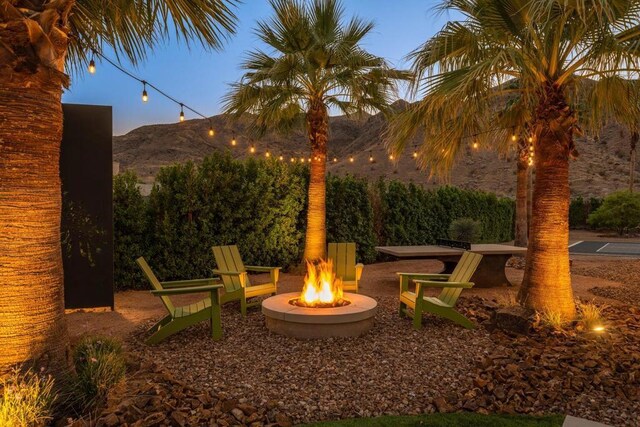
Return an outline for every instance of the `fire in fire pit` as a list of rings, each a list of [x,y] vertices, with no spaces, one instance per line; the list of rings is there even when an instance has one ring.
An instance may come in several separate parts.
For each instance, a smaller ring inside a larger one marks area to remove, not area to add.
[[[325,261],[321,259],[317,264],[307,261],[307,271],[302,292],[299,298],[292,299],[290,303],[297,306],[304,307],[324,308],[337,307],[348,305],[350,302],[343,297],[343,290],[341,278],[336,278],[333,269],[332,260]]]

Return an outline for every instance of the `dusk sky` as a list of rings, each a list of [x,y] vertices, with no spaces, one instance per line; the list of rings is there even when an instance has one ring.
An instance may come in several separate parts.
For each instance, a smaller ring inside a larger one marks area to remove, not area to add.
[[[243,75],[239,67],[245,53],[261,45],[253,31],[256,21],[268,18],[272,14],[267,0],[245,0],[237,7],[238,29],[220,51],[207,51],[196,44],[189,49],[185,44],[173,41],[158,47],[136,69],[126,61],[121,65],[138,76],[154,84],[179,100],[208,116],[219,114],[222,108],[221,99],[228,89],[228,84],[237,80]],[[409,66],[402,58],[438,31],[451,16],[438,14],[433,10],[436,0],[343,0],[347,19],[354,15],[376,22],[375,28],[364,41],[364,47],[372,53],[384,57],[393,65],[400,68]],[[137,127],[148,124],[177,122],[180,108],[150,89],[148,103],[141,102],[142,85],[97,58],[97,70],[95,74],[74,75],[71,88],[63,97],[63,102],[71,103],[113,105],[113,123],[115,135],[123,134]],[[187,110],[186,119],[198,118]],[[406,99],[407,95],[401,91],[400,96]],[[111,53],[105,52],[110,58],[116,57]]]

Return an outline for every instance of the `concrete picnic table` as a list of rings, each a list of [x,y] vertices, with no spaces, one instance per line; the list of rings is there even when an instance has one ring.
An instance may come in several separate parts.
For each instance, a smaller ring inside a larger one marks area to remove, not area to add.
[[[500,244],[471,244],[471,251],[482,254],[483,258],[471,279],[475,286],[481,288],[505,286],[512,286],[505,274],[506,261],[514,255],[526,255],[526,248]],[[401,259],[436,259],[444,263],[444,269],[441,273],[451,274],[464,251],[465,250],[451,247],[431,245],[424,246],[385,246],[375,247],[376,251]]]

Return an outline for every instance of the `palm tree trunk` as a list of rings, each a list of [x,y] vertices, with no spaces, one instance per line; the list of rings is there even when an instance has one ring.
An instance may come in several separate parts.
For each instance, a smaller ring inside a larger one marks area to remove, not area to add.
[[[528,189],[529,172],[528,161],[528,153],[525,142],[520,140],[517,164],[516,202],[515,242],[514,243],[515,246],[526,247],[528,240]]]
[[[634,131],[631,135],[630,142],[630,160],[629,183],[629,192],[633,192],[634,188],[635,179],[636,159],[636,152],[637,144],[640,138],[640,135],[638,131]]]
[[[0,27],[0,39],[5,49],[0,54],[0,131],[0,378],[14,366],[35,366],[60,375],[69,368],[69,344],[64,313],[64,297],[61,246],[60,240],[61,196],[59,158],[62,129],[61,92],[68,79],[63,70],[67,46],[65,32],[56,30],[58,24],[64,27],[71,2],[58,2],[59,10],[50,9],[48,14],[37,15],[46,18],[53,43],[50,50],[38,50],[33,48],[23,17],[10,3],[3,5],[2,15],[6,25]],[[43,65],[43,58],[47,59],[47,65]]]
[[[326,163],[328,132],[328,115],[325,105],[320,101],[312,101],[311,106],[307,114],[307,129],[312,153],[310,169],[310,179],[308,193],[307,224],[304,255],[304,260],[317,260],[325,257],[326,251]]]
[[[542,312],[546,311],[556,313],[567,319],[572,319],[575,315],[575,306],[570,277],[568,244],[569,236],[568,217],[570,197],[569,180],[569,155],[573,148],[573,128],[575,121],[573,113],[567,105],[561,89],[554,86],[547,86],[536,114],[535,165],[536,178],[533,193],[532,219],[530,228],[528,252],[526,258],[525,275],[518,297],[519,301],[526,306]]]

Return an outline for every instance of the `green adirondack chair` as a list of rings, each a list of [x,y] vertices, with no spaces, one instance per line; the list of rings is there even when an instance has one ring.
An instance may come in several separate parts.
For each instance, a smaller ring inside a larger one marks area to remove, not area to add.
[[[337,278],[341,279],[343,283],[343,290],[358,293],[359,283],[362,273],[364,265],[360,263],[356,264],[356,247],[355,243],[328,243],[328,259],[333,260],[333,268]]]
[[[266,295],[275,295],[277,291],[277,284],[279,277],[280,267],[270,267],[244,266],[239,252],[237,246],[216,246],[212,248],[213,253],[218,269],[212,271],[221,277],[225,291],[221,298],[221,303],[223,304],[230,301],[239,300],[241,304],[241,314],[246,317],[247,307],[260,305],[260,301],[249,303],[247,300],[254,297]],[[249,270],[250,272],[270,273],[270,282],[265,284],[255,285],[251,285],[248,275]]]
[[[397,273],[400,278],[400,308],[399,312],[401,317],[412,316],[408,309],[413,309],[413,326],[418,331],[422,326],[422,313],[427,312],[446,318],[468,329],[473,329],[474,325],[470,320],[455,310],[455,305],[462,290],[473,287],[474,283],[469,282],[482,258],[481,254],[465,251],[451,274],[430,274],[408,273]],[[424,296],[424,288],[442,288],[442,293],[437,297]],[[412,280],[415,284],[415,292],[409,291],[409,284]]]
[[[188,327],[202,321],[209,321],[211,325],[211,337],[216,341],[222,339],[220,290],[223,286],[219,284],[214,284],[218,279],[214,278],[164,282],[159,281],[144,258],[140,257],[136,261],[154,289],[151,293],[159,297],[163,303],[169,314],[159,321],[148,331],[153,333],[146,341],[147,344],[155,344]],[[200,293],[209,292],[209,297],[190,305],[175,307],[170,299],[170,295],[178,295]]]

